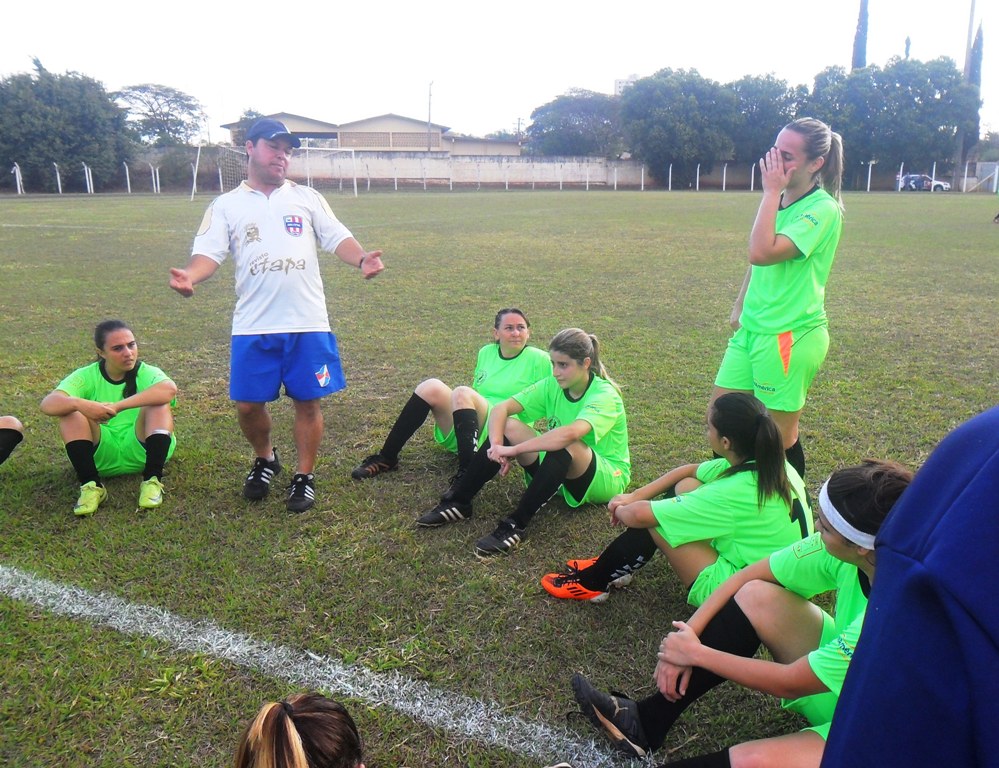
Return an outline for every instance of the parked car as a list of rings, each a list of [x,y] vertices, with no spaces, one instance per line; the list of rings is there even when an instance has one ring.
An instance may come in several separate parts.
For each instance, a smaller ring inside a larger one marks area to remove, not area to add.
[[[901,177],[898,188],[901,190],[924,191],[950,191],[951,187],[949,182],[933,178],[927,174],[908,174]]]

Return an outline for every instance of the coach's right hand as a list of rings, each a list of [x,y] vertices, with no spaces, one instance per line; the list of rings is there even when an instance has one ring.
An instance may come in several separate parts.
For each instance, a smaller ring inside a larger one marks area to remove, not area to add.
[[[170,268],[171,279],[169,284],[171,288],[180,294],[185,297],[191,297],[194,292],[194,284],[186,270],[177,268]]]

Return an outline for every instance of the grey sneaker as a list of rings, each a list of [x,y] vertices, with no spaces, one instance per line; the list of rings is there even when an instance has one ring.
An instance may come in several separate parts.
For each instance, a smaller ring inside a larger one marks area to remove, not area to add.
[[[606,694],[593,687],[583,675],[575,673],[571,682],[575,697],[583,713],[594,726],[604,731],[619,751],[630,756],[640,758],[645,757],[649,750],[649,744],[642,727],[636,702],[623,696]]]

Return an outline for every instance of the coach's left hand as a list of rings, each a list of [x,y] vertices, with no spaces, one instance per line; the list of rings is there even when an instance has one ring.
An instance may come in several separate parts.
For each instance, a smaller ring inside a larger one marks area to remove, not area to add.
[[[378,251],[366,252],[361,265],[362,276],[366,279],[370,279],[381,273],[385,268],[381,259],[382,251]]]

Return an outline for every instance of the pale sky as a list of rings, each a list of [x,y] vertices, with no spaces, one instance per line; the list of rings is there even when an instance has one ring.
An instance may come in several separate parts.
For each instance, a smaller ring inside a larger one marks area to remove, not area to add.
[[[828,0],[822,4],[766,0],[619,0],[612,2],[537,0],[532,3],[425,3],[397,0],[348,4],[332,0],[263,5],[182,0],[143,4],[111,0],[98,4],[56,0],[38,7],[12,2],[4,13],[4,40],[0,50],[0,77],[31,70],[34,56],[51,72],[75,71],[100,80],[109,91],[146,82],[168,85],[196,97],[206,108],[208,136],[215,141],[228,137],[219,125],[237,120],[248,107],[265,114],[284,111],[339,124],[390,112],[422,120],[429,118],[460,133],[476,135],[528,126],[532,111],[574,87],[611,94],[615,79],[650,75],[661,68],[692,69],[723,84],[749,74],[774,74],[790,83],[811,86],[814,75],[831,64],[849,68],[860,0]],[[904,55],[906,37],[911,38],[910,57],[926,61],[948,55],[963,69],[972,0],[870,0],[867,63],[883,66],[891,56]],[[975,29],[983,22],[984,42],[982,127],[999,131],[999,11],[994,0],[977,0]]]

